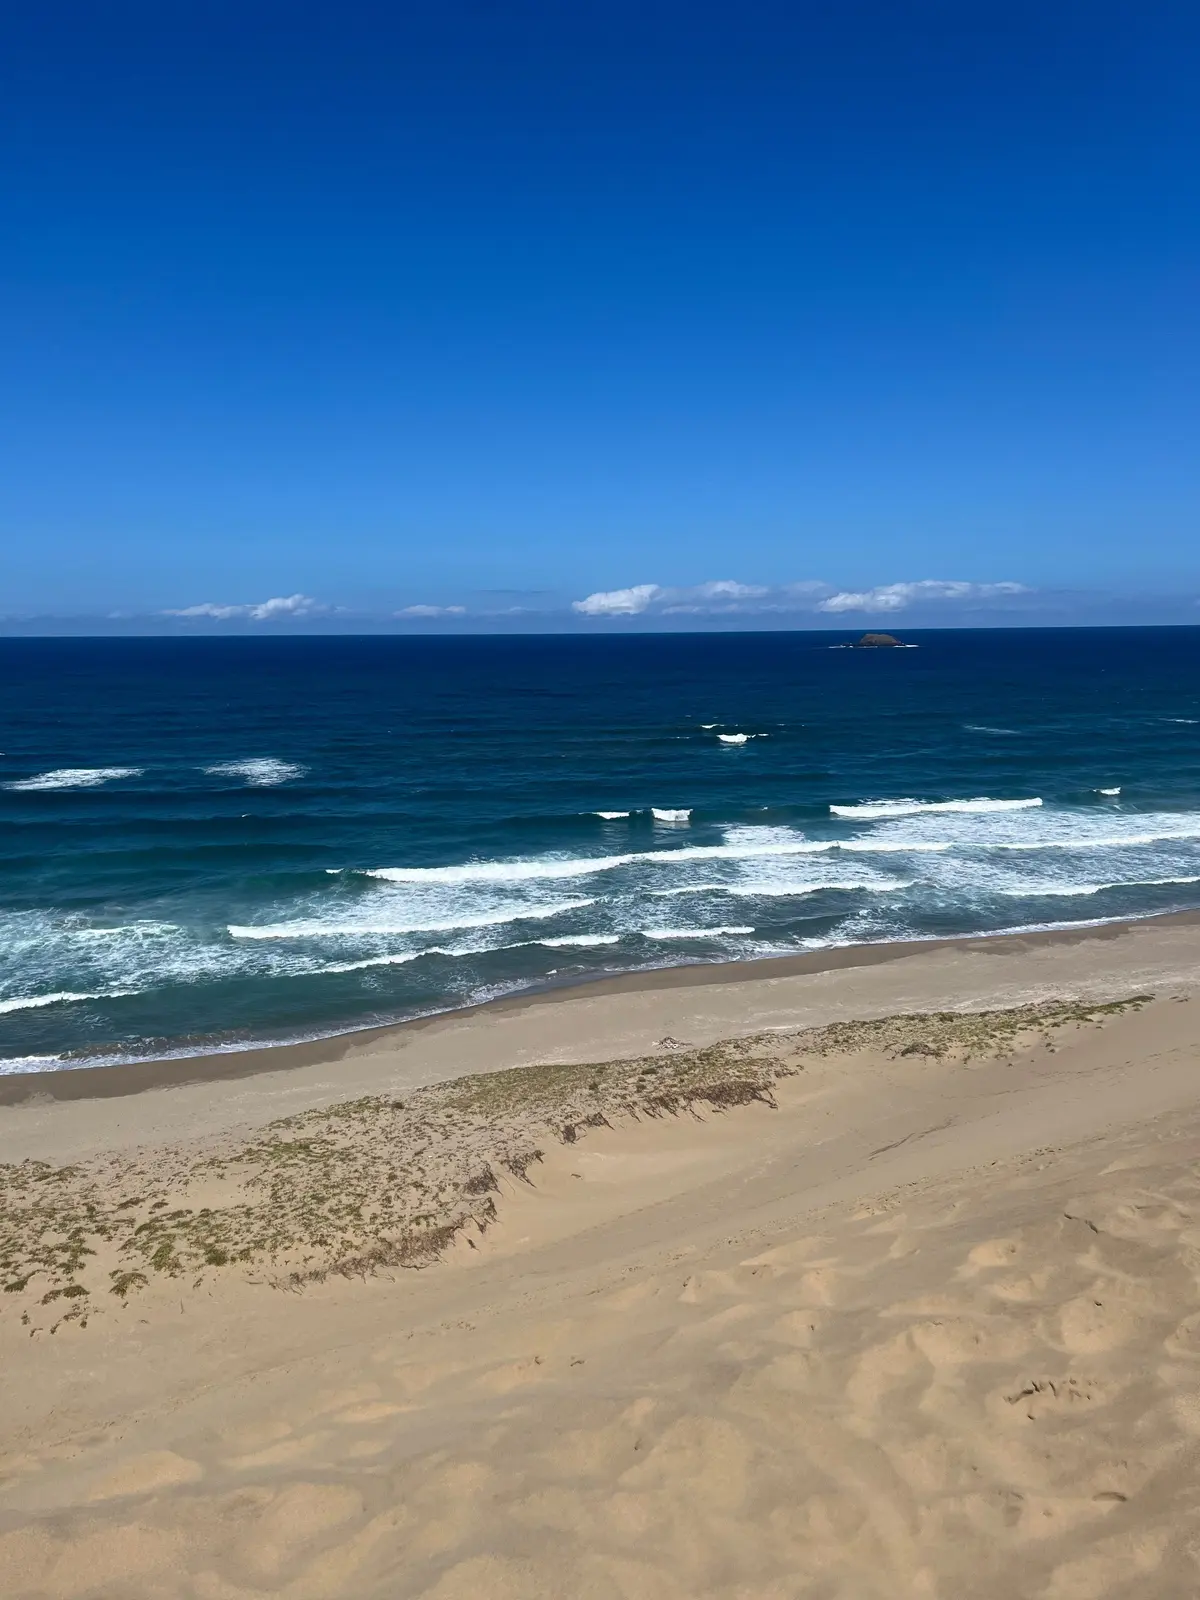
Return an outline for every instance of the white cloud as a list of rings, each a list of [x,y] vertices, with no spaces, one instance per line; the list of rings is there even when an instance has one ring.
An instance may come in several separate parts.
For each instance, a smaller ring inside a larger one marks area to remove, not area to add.
[[[734,580],[714,580],[690,587],[665,587],[654,584],[642,584],[623,589],[596,592],[573,604],[573,609],[581,615],[599,617],[640,615],[652,607],[666,615],[686,613],[704,613],[757,608],[750,603],[766,600],[772,592],[767,587],[742,583]]]
[[[182,618],[198,618],[223,621],[237,619],[265,621],[322,614],[328,609],[310,597],[300,594],[284,597],[275,597],[259,603],[245,604],[226,604],[204,603],[181,609],[167,610],[164,615]]]
[[[572,603],[572,609],[584,616],[612,616],[635,615],[644,612],[650,604],[664,593],[657,584],[642,584],[623,589],[596,592],[583,599]]]
[[[688,597],[700,600],[747,600],[764,598],[770,593],[769,589],[763,586],[746,584],[731,580],[717,580],[702,584],[690,591],[685,591]]]
[[[973,602],[996,599],[1029,592],[1026,586],[1012,582],[983,583],[949,580],[920,580],[879,586],[863,591],[839,591],[817,602],[817,609],[827,613],[864,612],[890,613],[901,611],[914,604],[945,602]]]
[[[834,615],[851,612],[895,613],[912,606],[931,604],[957,604],[969,606],[1031,592],[1023,585],[1013,582],[976,583],[963,580],[921,580],[888,584],[859,591],[835,591],[831,585],[820,580],[802,580],[771,587],[724,579],[683,587],[644,584],[608,591],[599,591],[573,603],[573,610],[584,617],[613,618],[653,615],[757,615],[816,612]]]
[[[453,616],[461,616],[466,614],[466,607],[458,605],[443,606],[426,604],[414,604],[394,613],[399,618],[435,618]]]

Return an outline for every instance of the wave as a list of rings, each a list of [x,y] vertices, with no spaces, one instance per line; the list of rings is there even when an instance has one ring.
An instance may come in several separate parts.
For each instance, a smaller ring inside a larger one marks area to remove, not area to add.
[[[513,921],[546,919],[594,904],[593,899],[577,899],[538,907],[506,907],[492,911],[417,922],[383,921],[334,921],[312,918],[272,924],[244,925],[228,925],[227,932],[235,939],[264,940],[313,938],[364,938],[430,932],[446,932],[461,929],[504,925]]]
[[[594,811],[593,813],[591,814],[604,820],[616,820],[628,818],[631,814],[628,810],[605,811]]]
[[[1115,882],[1059,884],[1054,885],[1027,883],[1019,886],[999,888],[995,891],[1008,897],[1022,898],[1090,896],[1117,889],[1141,889],[1153,887],[1184,886],[1200,883],[1200,874],[1143,880],[1119,880]]]
[[[620,935],[612,934],[576,935],[541,939],[533,942],[551,948],[574,947],[594,947],[614,945],[620,941]]]
[[[93,940],[132,936],[140,940],[152,936],[166,936],[181,931],[178,924],[145,920],[135,923],[109,927],[78,928],[71,930],[71,937],[78,940]]]
[[[830,805],[829,810],[834,815],[849,819],[873,820],[928,813],[979,813],[983,814],[1041,808],[1044,802],[1040,797],[1010,800],[1004,800],[982,797],[974,799],[927,802],[914,799],[901,799],[863,802],[849,805]]]
[[[704,939],[722,936],[747,935],[754,933],[754,928],[749,926],[726,926],[719,927],[688,929],[651,929],[643,930],[643,937],[655,940],[681,940]]]
[[[371,968],[407,964],[428,955],[450,955],[455,953],[437,946],[422,951],[401,953],[369,958],[351,962],[333,963],[316,969],[313,975],[344,974]],[[310,974],[299,974],[304,977]]]
[[[757,844],[741,843],[628,852],[617,855],[590,857],[531,858],[496,862],[474,862],[444,867],[363,869],[361,875],[399,884],[428,885],[458,885],[570,879],[611,871],[630,865],[673,865],[699,861],[733,861],[824,854],[835,851],[880,854],[938,853],[953,849],[953,841],[903,840],[798,840]]]
[[[140,776],[145,769],[136,767],[108,767],[95,769],[77,768],[52,770],[29,778],[5,783],[2,787],[13,792],[35,792],[97,787],[107,782]]]
[[[64,991],[44,995],[17,997],[0,1000],[0,1015],[27,1009],[97,1000],[127,997],[139,991],[128,989],[121,989],[95,992],[81,992]]]
[[[902,891],[914,887],[915,880],[830,880],[809,884],[798,885],[778,884],[741,884],[728,886],[727,892],[734,896],[743,897],[785,898],[805,896],[826,891],[889,893]]]
[[[770,737],[765,734],[750,734],[738,732],[730,734],[722,733],[717,734],[718,740],[726,745],[741,746],[753,739],[760,739]]]
[[[674,823],[688,822],[692,815],[692,808],[662,808],[652,807],[651,812],[654,820],[661,822]]]
[[[1016,841],[989,841],[985,848],[1010,851],[1061,849],[1073,850],[1134,847],[1167,842],[1186,842],[1200,837],[1200,824],[1190,824],[1183,828],[1116,836],[1073,836],[1061,839]]]
[[[1121,794],[1121,786],[1117,786],[1105,787],[1100,788],[1097,792],[1102,795],[1111,797]]]
[[[993,735],[1016,736],[1017,731],[1009,728],[989,725],[964,724],[965,731],[974,731]]]
[[[307,771],[306,767],[272,758],[258,758],[239,761],[233,761],[207,766],[203,769],[206,774],[214,776],[240,777],[250,786],[275,786],[300,777]]]
[[[708,892],[727,892],[728,885],[720,883],[704,883],[672,887],[664,889],[647,891],[651,897],[669,897]]]

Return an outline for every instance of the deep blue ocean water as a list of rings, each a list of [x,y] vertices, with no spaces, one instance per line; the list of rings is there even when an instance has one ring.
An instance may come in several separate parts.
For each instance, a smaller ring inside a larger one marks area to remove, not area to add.
[[[1123,918],[1200,905],[1200,628],[914,632],[912,651],[852,651],[828,633],[489,638],[0,640],[0,1071],[66,1066],[304,1037],[445,1008],[537,983],[686,961],[730,960],[827,946]]]

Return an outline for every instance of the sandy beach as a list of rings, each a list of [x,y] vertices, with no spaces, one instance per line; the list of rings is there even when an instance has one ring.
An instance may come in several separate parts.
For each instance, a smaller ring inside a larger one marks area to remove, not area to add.
[[[1050,1597],[1189,1595],[1200,1585],[1200,1256],[1200,943],[1192,916],[1072,931],[842,952],[838,958],[681,970],[606,981],[296,1049],[6,1080],[1,1108],[5,1400],[0,1482],[0,1590],[20,1597],[605,1597]]]

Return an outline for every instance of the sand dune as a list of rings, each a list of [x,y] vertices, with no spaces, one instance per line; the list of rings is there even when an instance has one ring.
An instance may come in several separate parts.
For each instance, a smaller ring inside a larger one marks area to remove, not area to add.
[[[779,1600],[881,1597],[1187,1596],[1200,1589],[1200,1011],[1180,993],[1138,1008],[953,1043],[954,1024],[780,1045],[774,1102],[619,1118],[548,1146],[527,1177],[502,1173],[494,1223],[460,1230],[441,1265],[358,1278],[326,1277],[290,1294],[233,1269],[152,1284],[85,1328],[4,1332],[8,1426],[0,1493],[0,1589],[20,1597],[437,1597]]]

